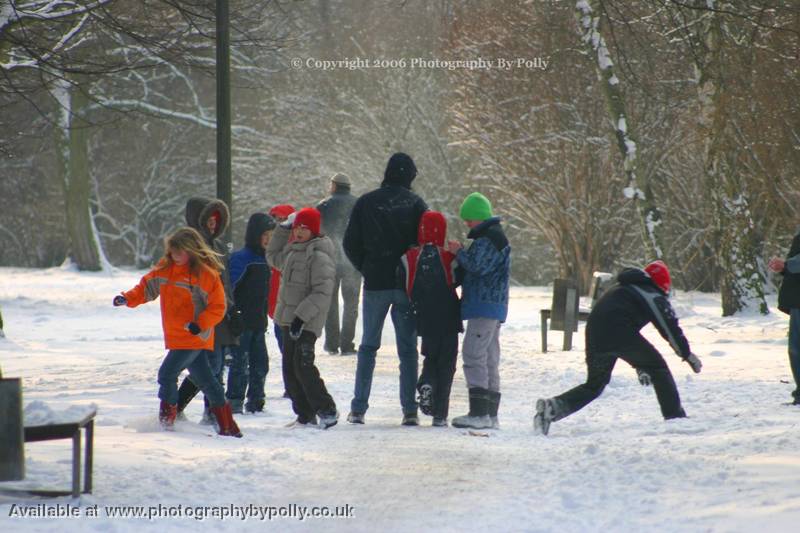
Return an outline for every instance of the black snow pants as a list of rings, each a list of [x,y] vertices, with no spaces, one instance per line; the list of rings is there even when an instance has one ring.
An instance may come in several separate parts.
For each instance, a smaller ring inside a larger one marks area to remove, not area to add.
[[[297,341],[291,338],[288,327],[282,327],[282,370],[284,381],[292,403],[293,411],[303,423],[311,421],[319,413],[333,413],[337,410],[334,401],[328,392],[326,387],[314,362],[315,357],[314,346],[317,339],[315,335],[308,331],[303,331]]]
[[[666,363],[660,353],[643,337],[637,333],[637,337],[626,342],[614,350],[594,351],[587,349],[586,361],[587,367],[587,378],[586,382],[554,398],[555,402],[555,420],[561,419],[583,408],[599,396],[609,382],[617,358],[621,358],[636,369],[644,371],[650,375],[660,407],[664,419],[681,418],[686,416],[682,406],[674,379]]]
[[[449,410],[449,400],[456,367],[458,351],[458,332],[422,336],[421,351],[424,356],[422,370],[418,381],[417,390],[425,383],[431,385],[433,392],[433,417],[438,418],[447,418]]]

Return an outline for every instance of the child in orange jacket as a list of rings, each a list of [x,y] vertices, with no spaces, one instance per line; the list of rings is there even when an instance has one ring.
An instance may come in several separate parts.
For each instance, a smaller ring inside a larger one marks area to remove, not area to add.
[[[214,326],[223,319],[226,308],[224,290],[219,273],[222,269],[218,254],[210,249],[196,230],[187,227],[180,229],[165,239],[165,254],[153,270],[144,276],[136,287],[115,297],[112,305],[134,307],[160,297],[161,316],[167,354],[161,365],[158,375],[160,406],[159,420],[165,429],[172,429],[176,418],[178,397],[177,380],[183,369],[188,369],[193,380],[210,400],[212,413],[217,418],[219,435],[242,437],[232,415],[230,405],[226,403],[223,386],[215,379],[203,350],[214,350]]]

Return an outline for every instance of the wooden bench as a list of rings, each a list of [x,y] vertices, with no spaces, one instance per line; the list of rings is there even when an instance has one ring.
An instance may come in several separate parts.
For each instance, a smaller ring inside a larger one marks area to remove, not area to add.
[[[550,330],[564,331],[563,348],[564,352],[572,349],[572,334],[578,331],[578,322],[588,320],[591,309],[579,308],[579,299],[576,281],[569,279],[555,279],[553,287],[553,297],[550,309],[540,309],[542,353],[547,353],[547,343],[548,321]],[[603,272],[594,272],[589,293],[592,298],[592,305],[596,302],[608,286],[613,276]]]
[[[85,411],[80,419],[60,421],[58,423],[23,426],[21,379],[0,379],[0,460],[0,481],[17,481],[25,478],[24,443],[29,443],[62,439],[72,439],[72,483],[71,490],[55,490],[3,489],[2,492],[21,493],[42,496],[58,496],[71,495],[76,498],[80,495],[81,461],[81,430],[85,431],[85,442],[83,471],[84,475],[83,493],[91,493],[92,489],[94,421],[96,410]]]
[[[57,496],[72,495],[75,499],[80,495],[81,465],[81,430],[84,429],[86,442],[84,453],[84,481],[83,494],[92,492],[94,419],[96,415],[96,410],[92,410],[81,419],[62,423],[24,427],[24,439],[25,443],[62,439],[72,439],[72,485],[71,490],[26,490],[28,493],[41,496]]]

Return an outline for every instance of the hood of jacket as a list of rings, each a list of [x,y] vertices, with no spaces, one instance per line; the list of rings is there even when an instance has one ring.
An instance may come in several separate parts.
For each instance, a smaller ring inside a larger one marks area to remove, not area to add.
[[[206,238],[210,240],[216,239],[226,231],[230,221],[230,213],[228,207],[222,200],[199,197],[192,197],[187,201],[185,213],[186,221],[187,225],[197,230]],[[219,222],[214,233],[211,235],[207,228],[207,221],[214,213],[218,213],[219,217]]]
[[[626,285],[636,285],[652,287],[655,290],[663,294],[663,292],[645,271],[639,268],[625,268],[617,275],[617,281],[621,284]]]
[[[261,237],[264,232],[272,230],[277,226],[274,219],[268,215],[263,213],[254,213],[248,220],[245,237],[245,246],[254,252],[261,255],[265,255],[265,250],[261,245]]]
[[[444,246],[447,227],[445,218],[440,212],[432,211],[426,211],[421,218],[418,231],[418,242],[420,246],[427,244],[431,244],[442,247]]]

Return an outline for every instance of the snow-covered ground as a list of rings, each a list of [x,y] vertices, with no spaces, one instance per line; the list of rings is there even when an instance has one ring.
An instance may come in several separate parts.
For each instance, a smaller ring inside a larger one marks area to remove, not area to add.
[[[281,398],[280,360],[274,338],[267,339],[270,356],[266,413],[237,417],[245,436],[241,439],[218,437],[198,422],[202,401],[194,401],[188,411],[193,422],[180,424],[176,433],[161,432],[157,425],[156,371],[164,354],[157,303],[132,309],[110,307],[112,296],[132,286],[143,272],[78,273],[68,269],[33,270],[0,268],[0,300],[7,338],[0,340],[0,363],[5,377],[23,377],[25,403],[57,411],[94,404],[98,407],[93,494],[44,501],[0,494],[0,522],[4,531],[126,531],[156,525],[165,530],[228,529],[244,530],[443,531],[772,531],[796,531],[800,520],[800,409],[785,405],[792,389],[786,350],[787,319],[782,314],[721,319],[718,295],[679,292],[675,302],[685,333],[705,364],[702,375],[692,374],[650,327],[644,332],[664,352],[676,378],[689,419],[663,422],[652,389],[640,387],[632,370],[622,362],[601,398],[577,414],[553,425],[549,437],[533,436],[531,419],[535,398],[556,394],[584,380],[582,327],[572,351],[560,352],[561,333],[550,334],[550,353],[540,353],[539,309],[549,307],[549,288],[512,288],[510,319],[501,332],[502,429],[482,438],[454,428],[432,428],[426,416],[420,428],[400,427],[397,363],[389,321],[379,355],[366,426],[352,426],[343,421],[329,431],[284,428],[293,418],[288,401]],[[0,484],[0,489],[12,487],[69,488],[70,441],[27,444],[26,481]],[[356,358],[322,355],[316,360],[344,419],[350,404]],[[296,514],[306,506],[352,511],[350,518],[279,517],[263,523],[258,516],[196,519],[195,514],[267,510]],[[106,515],[119,505],[176,515],[171,518],[119,518]],[[453,388],[451,416],[466,412],[466,389],[460,367]],[[81,516],[68,518],[43,518],[30,515],[57,511],[56,504]]]

